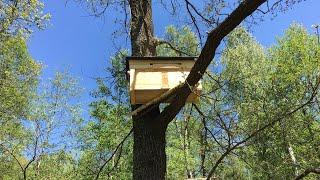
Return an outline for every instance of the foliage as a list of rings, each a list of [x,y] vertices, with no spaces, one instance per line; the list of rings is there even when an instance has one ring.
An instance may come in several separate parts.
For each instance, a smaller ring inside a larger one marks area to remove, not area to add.
[[[227,44],[219,62],[208,71],[203,82],[204,91],[200,103],[187,106],[168,127],[167,136],[167,179],[180,179],[207,176],[210,169],[227,150],[257,131],[263,126],[272,123],[278,116],[282,116],[308,100],[314,89],[319,73],[319,66],[313,66],[320,63],[317,57],[319,47],[314,36],[308,34],[301,26],[293,25],[279,41],[277,45],[267,49],[262,46],[243,28],[236,29],[228,38]],[[302,109],[270,126],[267,131],[262,131],[225,156],[214,176],[223,179],[271,179],[292,178],[308,167],[316,167],[319,159],[317,148],[319,140],[318,106],[314,103],[310,103]],[[123,51],[112,58],[112,67],[107,70],[113,78],[98,79],[98,90],[92,94],[97,100],[91,104],[93,121],[89,121],[80,140],[84,143],[80,164],[80,171],[85,173],[79,177],[94,178],[104,163],[108,162],[102,170],[100,178],[129,179],[132,168],[131,156],[133,139],[129,138],[119,151],[112,155],[117,145],[124,137],[131,127],[128,118],[129,108],[126,102],[127,93],[125,79],[123,58],[127,52]],[[197,42],[189,42],[196,37],[191,33],[174,34],[181,31],[170,26],[167,37],[171,37],[176,40],[171,42],[176,46],[180,45],[173,42],[187,42],[187,46],[182,43],[181,49],[190,47],[197,51]],[[164,44],[157,48],[159,55],[176,55],[177,52]],[[111,157],[111,162],[106,161]]]
[[[298,25],[293,25],[286,33],[284,37],[278,40],[278,44],[270,49],[269,56],[269,63],[273,67],[268,74],[271,87],[265,90],[267,94],[272,94],[267,97],[266,107],[273,108],[275,113],[280,110],[285,110],[302,102],[306,102],[310,98],[312,86],[319,79],[319,68],[320,60],[318,55],[320,48],[315,36],[309,36],[305,29]],[[296,113],[280,122],[272,130],[261,135],[264,141],[259,140],[253,148],[257,148],[257,151],[263,153],[260,155],[256,154],[257,158],[261,158],[262,164],[267,164],[263,169],[265,176],[272,178],[278,178],[286,176],[291,178],[300,173],[305,169],[309,167],[313,167],[319,165],[319,151],[316,147],[318,146],[320,125],[317,113],[319,109],[317,103],[312,103]],[[272,161],[269,160],[272,155]]]
[[[207,71],[202,82],[203,90],[198,103],[187,105],[168,127],[166,135],[167,171],[166,179],[180,179],[206,177],[212,171],[217,179],[291,179],[296,177],[306,169],[320,166],[320,128],[319,103],[320,47],[315,36],[311,35],[301,26],[295,24],[288,29],[283,37],[279,38],[276,44],[269,48],[261,46],[243,27],[236,28],[227,38],[223,52]],[[99,176],[100,179],[131,179],[132,165],[133,138],[128,134],[131,130],[129,95],[124,58],[130,53],[122,49],[110,59],[110,66],[106,68],[106,78],[97,78],[97,89],[91,93],[93,100],[90,104],[90,119],[81,118],[81,106],[78,102],[81,92],[78,81],[67,72],[59,72],[45,84],[38,79],[41,74],[41,65],[30,57],[25,41],[34,26],[44,28],[49,15],[42,12],[43,4],[36,0],[29,1],[21,0],[12,1],[2,0],[0,4],[0,158],[0,179],[93,179]],[[179,28],[169,26],[164,37],[157,46],[157,56],[195,56],[199,54],[199,40],[187,25]],[[224,1],[212,1],[204,6],[204,16],[196,17],[206,21],[214,21],[219,13],[229,5]],[[109,1],[92,1],[94,7]],[[111,4],[127,6],[126,1],[118,1]],[[273,9],[287,10],[280,4]],[[308,179],[317,179],[317,175],[309,175]],[[187,4],[196,13],[200,13],[191,6]],[[291,4],[299,1],[285,1]]]
[[[73,105],[69,102],[78,95],[71,88],[78,90],[69,80],[67,76],[57,72],[56,78],[51,81],[51,86],[47,89],[43,88],[43,94],[41,93],[31,99],[33,102],[28,105],[31,107],[30,114],[27,118],[22,118],[16,119],[11,131],[4,129],[3,139],[1,143],[1,157],[4,163],[4,168],[9,165],[13,166],[12,170],[16,169],[16,173],[12,177],[12,171],[10,177],[33,179],[52,177],[63,177],[72,179],[72,171],[75,166],[74,156],[72,151],[76,150],[77,146],[71,142],[75,141],[75,130],[82,124],[79,121],[79,107],[77,104]],[[2,173],[4,180],[8,174]],[[21,129],[14,128],[16,126]]]
[[[14,177],[18,178],[17,171],[21,171],[15,159],[15,158],[23,162],[27,161],[23,154],[23,149],[30,143],[29,138],[30,138],[28,130],[24,128],[23,124],[21,122],[22,119],[26,119],[31,117],[31,110],[30,106],[36,94],[36,89],[38,84],[38,80],[41,70],[41,65],[31,58],[27,50],[26,44],[24,39],[20,37],[15,38],[9,38],[3,41],[0,41],[0,117],[0,156],[1,162],[6,162],[0,164],[1,178],[5,179]],[[10,153],[16,154],[14,159]]]
[[[95,99],[90,105],[92,120],[88,122],[82,131],[83,132],[80,137],[80,141],[82,142],[82,154],[80,160],[80,165],[79,169],[82,174],[79,178],[87,178],[91,179],[95,177],[100,168],[111,155],[118,144],[130,130],[131,126],[130,119],[128,115],[129,111],[127,86],[125,74],[123,70],[125,69],[123,60],[127,53],[126,51],[119,51],[111,60],[111,67],[107,68],[107,73],[109,73],[112,78],[106,78],[107,82],[102,78],[97,79],[98,88],[91,94]],[[132,159],[131,151],[132,149],[132,141],[130,141],[125,143],[116,154],[112,158],[112,163],[108,163],[101,173],[100,178],[107,177],[110,179],[125,179],[131,175],[132,163],[130,159]]]
[[[42,30],[46,25],[48,19],[50,19],[50,15],[43,13],[43,6],[44,6],[42,2],[37,0],[13,0],[15,1],[7,0],[1,0],[0,3],[0,38],[7,36],[18,35],[18,34],[22,35],[26,35],[32,32],[31,28],[35,26]]]
[[[30,102],[29,99],[34,95],[38,81],[38,77],[41,69],[40,65],[31,58],[27,50],[26,44],[24,39],[20,37],[16,38],[11,38],[0,42],[0,50],[1,48],[0,57],[0,91],[1,95],[0,100],[1,104],[0,109],[0,115],[1,119],[11,119],[26,118],[28,115],[28,107]]]
[[[182,52],[178,52],[174,50],[167,44],[162,44],[158,46],[157,47],[157,55],[160,56],[169,56],[173,57],[178,56],[183,56],[187,55],[182,53],[187,53],[188,56],[195,56],[199,54],[199,47],[197,38],[193,32],[191,31],[190,27],[186,26],[180,28],[176,28],[176,27],[171,25],[166,28],[166,33],[164,39],[172,45],[181,51]]]
[[[314,90],[319,91],[315,86],[319,78],[319,53],[320,47],[317,43],[316,37],[309,35],[300,25],[292,25],[287,31],[283,38],[278,39],[278,44],[273,46],[267,51],[260,45],[242,29],[238,29],[229,36],[227,47],[222,57],[225,68],[221,75],[225,82],[226,87],[222,92],[226,98],[226,102],[221,106],[228,107],[229,111],[236,114],[235,118],[223,117],[229,119],[226,123],[232,122],[238,124],[227,131],[236,133],[234,139],[241,139],[265,125],[270,123],[275,119],[281,116],[304,103],[308,102]],[[319,125],[317,102],[312,102],[295,113],[280,120],[271,128],[259,134],[248,142],[248,146],[239,151],[239,156],[249,165],[246,169],[254,179],[279,179],[283,178],[287,179],[292,178],[302,172],[305,168],[317,166],[319,163],[318,151],[316,147],[319,140]]]

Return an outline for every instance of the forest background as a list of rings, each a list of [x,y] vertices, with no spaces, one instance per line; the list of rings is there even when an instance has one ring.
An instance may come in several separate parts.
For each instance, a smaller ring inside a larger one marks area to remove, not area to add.
[[[99,178],[130,179],[132,166],[131,161],[132,139],[128,139],[124,144],[118,145],[130,130],[130,126],[127,88],[123,72],[123,57],[129,53],[127,40],[121,37],[116,26],[103,25],[108,21],[107,17],[94,18],[81,4],[54,2],[44,2],[44,13],[40,12],[43,5],[37,1],[31,1],[35,4],[29,6],[19,12],[26,21],[17,23],[4,20],[1,25],[1,124],[0,136],[1,152],[1,160],[0,169],[3,179],[22,178],[28,179],[55,178],[73,179],[77,178],[92,179],[101,174]],[[317,34],[311,24],[315,24],[320,15],[316,11],[318,1],[302,2],[284,14],[259,22],[248,30],[241,28],[234,31],[226,40],[224,50],[205,78],[204,83],[208,97],[214,91],[214,98],[223,99],[219,109],[213,109],[205,104],[187,106],[174,123],[169,127],[167,152],[169,160],[167,174],[167,179],[179,179],[206,176],[220,151],[224,154],[219,143],[226,143],[225,138],[237,139],[251,131],[249,127],[259,124],[259,120],[267,118],[258,113],[256,120],[244,117],[252,112],[242,108],[243,103],[248,103],[257,108],[262,97],[269,97],[265,101],[273,115],[278,111],[271,106],[287,108],[287,98],[293,103],[304,98],[306,102],[317,88],[317,76],[319,72],[319,63]],[[256,140],[255,145],[249,144],[245,152],[241,148],[223,162],[214,176],[222,178],[267,178],[294,177],[310,168],[319,166],[319,132],[318,107],[316,102],[297,113],[290,124],[284,123],[272,128]],[[178,47],[196,56],[199,52],[199,41],[196,34],[191,31],[192,27],[182,26],[169,18],[155,19],[156,35],[170,40]],[[209,119],[208,114],[226,113],[226,106],[233,108],[222,116],[228,119],[229,127],[220,127],[223,133],[216,127],[225,126]],[[178,56],[177,52],[162,46],[157,49],[159,55]],[[210,131],[216,131],[220,139],[207,141]],[[121,148],[111,159],[112,163],[103,166],[115,149]],[[244,120],[235,127],[231,122],[238,122],[237,117],[240,113]],[[220,88],[220,84],[213,84],[217,80],[230,80]],[[297,91],[288,91],[289,85],[296,82]],[[299,53],[299,63],[295,61],[296,49]],[[208,129],[203,122],[204,116],[208,119]],[[249,91],[248,96],[241,96],[241,91]],[[298,160],[292,160],[291,148]],[[235,78],[233,72],[237,69],[241,69]],[[155,9],[155,17],[162,12]],[[279,82],[274,82],[274,75],[279,78]],[[274,67],[283,67],[269,73]],[[280,89],[270,88],[277,84]],[[45,29],[40,32],[35,26]],[[294,24],[293,20],[305,26]],[[246,128],[237,129],[241,124]],[[286,97],[278,97],[283,92]],[[275,41],[277,34],[280,39]]]

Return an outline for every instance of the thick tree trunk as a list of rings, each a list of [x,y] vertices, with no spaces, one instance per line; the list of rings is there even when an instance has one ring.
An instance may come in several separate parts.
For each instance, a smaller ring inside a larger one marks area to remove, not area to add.
[[[166,163],[165,144],[166,146],[165,136],[166,128],[160,127],[155,127],[154,118],[156,116],[160,113],[158,106],[150,111],[142,118],[134,119],[133,123],[134,129],[134,136],[133,159],[133,179],[138,180],[161,180],[165,179],[166,169]]]
[[[130,30],[131,40],[132,56],[155,56],[156,54],[156,48],[154,39],[153,34],[152,8],[152,4],[151,0],[130,0],[131,18],[131,32]]]
[[[133,151],[133,179],[138,180],[161,180],[165,179],[166,171],[166,160],[165,147],[166,143],[165,138],[166,127],[155,127],[155,119],[160,113],[159,107],[155,107],[143,116],[133,117],[134,142]],[[152,5],[151,0],[130,0],[131,18],[131,36],[132,56],[156,56],[156,49],[154,41],[153,33],[152,10]],[[131,107],[133,110],[139,107],[139,105]]]

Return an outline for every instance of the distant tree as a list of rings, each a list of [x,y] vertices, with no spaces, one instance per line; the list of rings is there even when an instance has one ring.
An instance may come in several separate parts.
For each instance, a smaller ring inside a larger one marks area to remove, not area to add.
[[[47,21],[51,15],[43,13],[43,4],[41,1],[35,0],[30,1],[26,0],[0,0],[0,7],[1,10],[0,15],[0,38],[3,38],[9,36],[21,34],[19,35],[27,35],[31,33],[34,26],[40,29],[45,28]]]
[[[244,121],[243,128],[250,130],[259,126],[267,122],[272,118],[271,114],[281,114],[281,112],[289,112],[291,108],[297,107],[304,102],[307,102],[315,91],[314,99],[302,107],[295,113],[278,121],[273,127],[253,138],[252,144],[245,153],[245,158],[251,161],[253,169],[253,173],[257,178],[262,177],[274,179],[282,178],[291,179],[296,177],[306,169],[319,166],[319,152],[318,145],[320,128],[319,119],[316,114],[319,112],[318,104],[319,90],[317,86],[319,82],[319,65],[320,61],[319,56],[320,47],[315,36],[308,34],[306,30],[300,25],[292,25],[286,32],[284,36],[278,40],[278,44],[270,48],[262,63],[255,59],[245,61],[250,63],[250,67],[257,70],[251,75],[262,73],[260,78],[250,78],[250,81],[234,82],[237,84],[245,84],[255,88],[256,92],[252,98],[249,93],[242,98],[237,106],[243,103],[249,104],[246,109],[242,108],[241,115],[246,119],[252,111],[259,111],[259,106],[262,107],[264,112],[257,116]],[[243,73],[249,74],[252,71],[242,68]],[[256,157],[251,160],[248,157]]]
[[[131,133],[130,129],[132,128],[129,117],[127,115],[129,112],[127,84],[125,74],[123,71],[125,67],[122,59],[127,55],[127,51],[122,50],[111,58],[111,67],[106,68],[106,77],[100,77],[96,79],[97,85],[97,89],[91,93],[94,101],[90,103],[90,111],[91,119],[81,131],[80,137],[80,142],[82,142],[82,153],[79,164],[79,178],[87,179],[86,178],[92,179],[100,177],[111,179],[125,179],[130,176],[132,169],[132,156],[130,152],[132,149],[132,142],[129,137]],[[120,142],[124,138],[129,140]]]
[[[33,97],[29,99],[28,107],[24,109],[29,115],[25,117],[18,117],[10,119],[5,123],[6,126],[11,125],[8,129],[1,127],[2,136],[0,147],[0,157],[3,161],[0,167],[1,173],[4,177],[28,179],[37,179],[53,177],[60,177],[66,179],[71,179],[75,176],[73,172],[76,164],[73,153],[78,147],[72,142],[76,142],[76,134],[81,125],[79,105],[71,103],[75,98],[79,96],[79,91],[81,88],[77,87],[75,79],[66,73],[57,73],[54,79],[50,81],[47,87],[43,87],[40,92],[33,92]],[[15,170],[14,172],[3,173],[9,170],[4,170],[1,166],[7,167],[11,163]],[[28,90],[25,94],[26,95],[33,91]]]
[[[77,87],[77,81],[67,73],[57,73],[54,79],[48,83],[49,87],[40,86],[41,64],[32,58],[29,54],[26,41],[34,28],[43,29],[51,15],[43,13],[43,3],[36,0],[31,1],[21,0],[0,0],[0,128],[0,179],[34,179],[58,177],[63,178],[72,179],[72,171],[76,163],[70,150],[76,150],[75,144],[70,142],[75,142],[75,130],[79,129],[80,124],[79,111],[79,105],[71,103],[79,94],[81,88]]]
[[[81,107],[78,99],[79,99],[83,89],[78,84],[78,80],[66,70],[64,71],[55,73],[54,78],[47,82],[43,82],[38,88],[40,89],[32,104],[32,116],[23,123],[31,130],[31,138],[34,143],[30,144],[28,149],[24,152],[35,156],[31,168],[34,173],[29,177],[37,179],[58,176],[69,179],[72,179],[73,171],[76,166],[76,161],[73,159],[78,148],[76,141],[77,139],[78,129],[82,126]],[[55,159],[56,162],[50,163],[49,159]],[[63,169],[63,171],[58,171],[54,168]]]
[[[1,163],[0,167],[3,173],[1,173],[4,177],[10,174],[16,176],[14,172],[10,171],[11,168],[6,169],[11,166],[16,167],[11,169],[20,169],[16,161],[27,161],[23,156],[23,150],[27,143],[24,138],[28,136],[28,132],[24,128],[20,120],[29,118],[31,115],[31,110],[30,106],[36,94],[36,89],[38,84],[38,80],[41,70],[41,66],[35,60],[31,58],[27,50],[25,40],[21,37],[12,38],[0,41],[0,118],[0,157],[2,162],[8,162],[6,163]],[[15,157],[10,155],[15,154]]]
[[[224,177],[230,158],[242,162],[242,172],[246,172],[248,176],[253,178],[272,179],[284,178],[289,179],[297,177],[306,169],[318,167],[319,163],[318,150],[314,143],[318,142],[320,124],[317,117],[318,108],[319,78],[320,66],[316,65],[320,63],[318,55],[320,47],[315,36],[309,34],[300,26],[294,25],[287,30],[284,37],[280,38],[277,44],[268,49],[263,48],[255,39],[242,28],[237,29],[229,35],[225,50],[222,55],[221,62],[223,67],[222,72],[211,76],[218,84],[210,86],[215,90],[210,99],[216,102],[209,112],[204,107],[203,114],[215,126],[211,130],[217,143],[216,152],[221,150],[215,164],[215,176]]]

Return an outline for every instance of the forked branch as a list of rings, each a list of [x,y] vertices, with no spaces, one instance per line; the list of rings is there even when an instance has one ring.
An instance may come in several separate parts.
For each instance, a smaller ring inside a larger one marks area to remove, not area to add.
[[[109,162],[110,162],[115,155],[119,149],[121,149],[124,143],[132,133],[133,132],[133,128],[131,128],[130,132],[125,136],[121,142],[120,142],[112,153],[110,157],[105,161],[99,169],[96,175],[95,180],[99,179],[99,177],[101,173],[104,168],[108,163]]]
[[[221,24],[211,31],[208,34],[207,40],[202,50],[198,59],[195,63],[188,76],[185,83],[175,93],[173,101],[163,110],[158,118],[165,126],[171,122],[185,104],[187,98],[192,91],[191,91],[190,87],[194,87],[202,77],[202,76],[213,59],[215,55],[216,50],[220,44],[223,39],[234,29],[247,17],[251,15],[255,10],[267,0],[243,0],[240,4]]]
[[[313,90],[309,99],[305,102],[297,106],[297,107],[290,111],[279,115],[275,115],[274,117],[277,117],[265,125],[251,133],[245,138],[234,145],[229,147],[219,158],[215,163],[211,170],[210,171],[207,180],[209,180],[212,176],[220,164],[221,164],[225,157],[227,157],[232,151],[253,138],[268,128],[272,127],[273,126],[280,121],[294,114],[305,107],[313,103],[313,101],[317,95],[319,90],[320,82],[320,78],[319,76],[314,87],[312,87]],[[305,176],[304,173],[299,176],[303,176],[300,179],[313,172],[314,171],[307,171],[306,169],[305,174],[306,172]],[[308,169],[311,170],[313,169]]]
[[[177,53],[181,56],[182,55],[193,56],[193,55],[180,49],[174,45],[170,42],[164,40],[158,39],[154,40],[156,41],[155,44],[156,46],[163,45],[163,44],[169,46],[169,48],[176,52]]]

